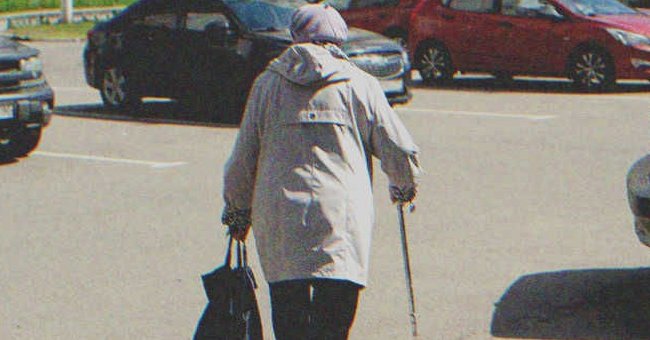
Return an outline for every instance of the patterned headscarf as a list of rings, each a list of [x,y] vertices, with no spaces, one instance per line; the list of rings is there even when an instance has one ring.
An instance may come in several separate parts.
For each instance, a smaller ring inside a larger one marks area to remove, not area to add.
[[[290,29],[294,43],[317,42],[329,42],[339,45],[347,39],[348,29],[344,20],[336,9],[326,4],[308,4],[300,7],[293,15]]]

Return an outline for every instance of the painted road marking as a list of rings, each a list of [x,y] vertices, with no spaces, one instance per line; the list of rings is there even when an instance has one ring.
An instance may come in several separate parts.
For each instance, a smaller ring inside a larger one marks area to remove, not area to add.
[[[118,158],[114,158],[98,156],[88,155],[84,155],[65,153],[60,153],[44,151],[34,151],[32,155],[42,156],[47,157],[62,158],[84,160],[88,161],[107,162],[129,164],[150,166],[151,168],[160,169],[170,168],[180,166],[187,164],[186,162],[160,162],[140,160]]]
[[[543,115],[521,114],[515,114],[499,113],[491,112],[469,111],[445,110],[428,109],[406,108],[398,108],[397,111],[423,113],[441,114],[452,115],[476,116],[480,117],[499,118],[524,119],[538,121],[552,119],[557,117],[553,115]]]

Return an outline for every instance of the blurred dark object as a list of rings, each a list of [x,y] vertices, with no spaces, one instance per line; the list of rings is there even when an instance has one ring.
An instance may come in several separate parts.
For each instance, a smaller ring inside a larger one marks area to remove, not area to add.
[[[646,155],[632,165],[627,175],[627,183],[628,201],[632,212],[635,218],[635,231],[640,241],[646,246],[650,246],[650,155]]]
[[[509,287],[495,306],[491,326],[491,335],[498,338],[574,340],[635,340],[650,339],[650,268],[610,269],[595,269],[571,270],[531,274],[520,277]]]
[[[233,239],[231,236],[224,265],[207,274],[201,275],[208,303],[198,324],[194,336],[194,340],[237,340],[242,339],[259,340],[263,339],[261,321],[255,293],[257,286],[253,273],[247,262],[247,255],[245,243],[237,240],[237,266],[233,268],[231,264]]]

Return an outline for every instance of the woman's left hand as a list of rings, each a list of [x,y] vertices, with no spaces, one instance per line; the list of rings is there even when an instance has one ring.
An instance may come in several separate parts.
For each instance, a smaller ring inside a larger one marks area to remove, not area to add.
[[[229,234],[236,240],[241,241],[245,241],[252,225],[248,224],[244,226],[229,226]]]

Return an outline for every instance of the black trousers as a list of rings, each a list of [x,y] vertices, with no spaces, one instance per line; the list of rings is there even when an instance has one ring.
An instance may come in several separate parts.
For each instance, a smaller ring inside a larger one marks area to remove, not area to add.
[[[355,316],[359,292],[363,287],[348,281],[325,279],[313,279],[311,280],[299,280],[283,281],[269,284],[271,301],[273,329],[277,340],[346,340]]]

